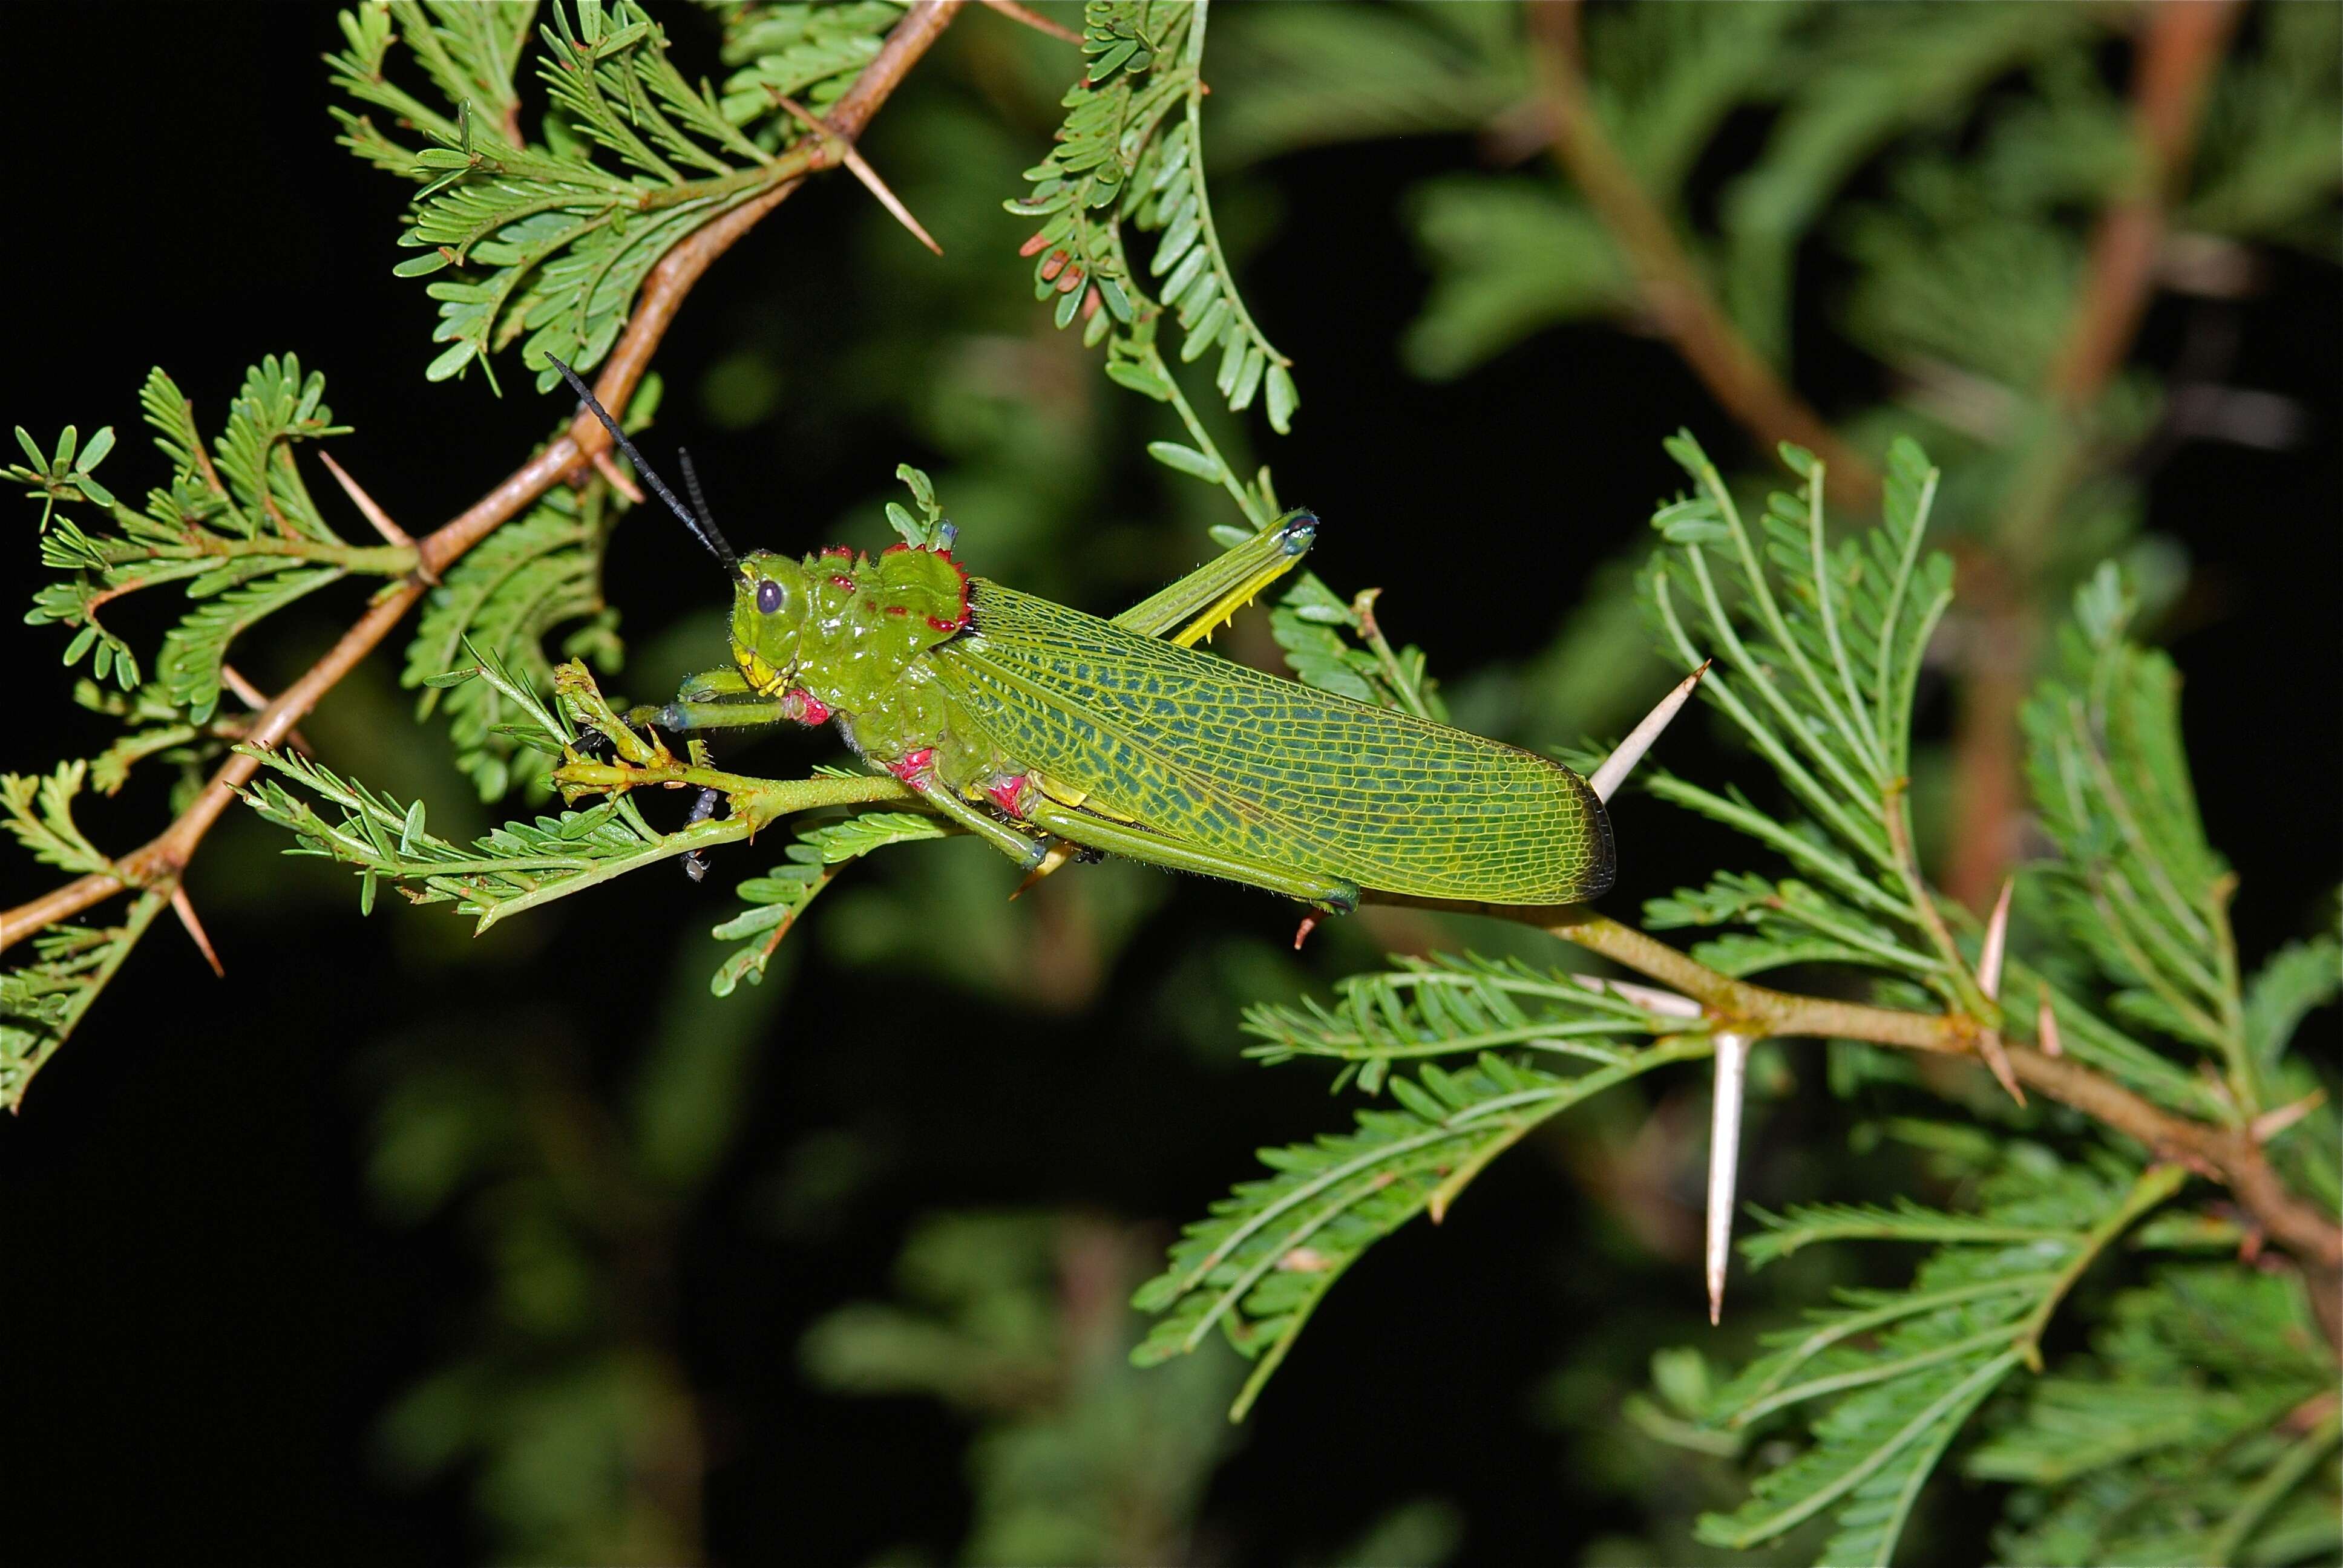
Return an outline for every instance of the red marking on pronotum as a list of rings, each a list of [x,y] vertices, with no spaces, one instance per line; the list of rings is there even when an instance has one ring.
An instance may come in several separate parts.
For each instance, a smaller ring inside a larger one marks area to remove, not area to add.
[[[835,556],[851,558],[855,553],[850,548],[843,546],[835,546],[823,548],[819,554],[819,559]]]
[[[900,605],[890,605],[884,607],[884,613],[893,616],[908,616],[908,608]]]
[[[1029,775],[1015,775],[987,787],[985,792],[1004,812],[1013,817],[1023,817],[1022,808],[1031,786]]]
[[[850,576],[842,574],[832,574],[830,580],[832,585],[843,590],[851,591],[855,586],[854,580]]]

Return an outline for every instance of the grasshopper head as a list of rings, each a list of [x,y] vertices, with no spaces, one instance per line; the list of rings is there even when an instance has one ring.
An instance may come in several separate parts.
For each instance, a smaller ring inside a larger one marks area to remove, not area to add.
[[[740,558],[730,629],[735,658],[745,678],[757,691],[769,695],[782,690],[797,675],[801,635],[809,606],[809,582],[800,562],[770,552],[758,551]]]

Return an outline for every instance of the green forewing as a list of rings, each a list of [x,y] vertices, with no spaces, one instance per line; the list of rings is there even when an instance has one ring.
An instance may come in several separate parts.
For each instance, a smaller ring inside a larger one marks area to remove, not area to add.
[[[1099,806],[1151,829],[1273,866],[1347,879],[1369,889],[1427,897],[1538,904],[1579,901],[1607,889],[1614,866],[1604,809],[1584,779],[1547,759],[1477,736],[1270,677],[1233,662],[1123,630],[1102,620],[975,578],[972,629],[936,648],[938,677],[1002,749],[1023,764],[1091,794]]]

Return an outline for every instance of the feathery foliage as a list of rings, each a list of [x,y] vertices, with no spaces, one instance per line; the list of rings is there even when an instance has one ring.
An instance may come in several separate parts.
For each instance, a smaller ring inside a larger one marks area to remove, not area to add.
[[[2333,1363],[2293,1278],[2207,1263],[2168,1264],[2112,1302],[2087,1352],[2076,1355],[2031,1387],[2025,1402],[1965,1462],[1972,1476],[2018,1484],[1997,1544],[2007,1561],[2062,1565],[2117,1562],[2281,1563],[2329,1560],[2343,1544],[2343,1505],[2333,1459],[2338,1439]]]
[[[2118,575],[2110,566],[2077,595],[2075,618],[2061,633],[2062,665],[2025,712],[2032,789],[2045,829],[2063,851],[2049,882],[2062,925],[2086,946],[2113,990],[2108,1005],[2118,1017],[2224,1056],[2232,1091],[2249,1111],[2258,1107],[2226,908],[2234,878],[2205,840],[2179,739],[2177,672],[2168,658],[2124,639],[2131,608]]]
[[[1809,1314],[1807,1326],[1769,1336],[1770,1350],[1715,1392],[1704,1420],[1727,1431],[1765,1430],[1780,1412],[1795,1410],[1815,1441],[1802,1455],[1755,1478],[1749,1501],[1734,1513],[1703,1520],[1700,1536],[1712,1543],[1747,1549],[1822,1514],[1836,1526],[1818,1563],[1887,1563],[1925,1484],[1956,1436],[2006,1378],[2039,1360],[2039,1338],[2051,1312],[2100,1251],[2179,1186],[2186,1173],[2169,1166],[2141,1171],[2112,1158],[2067,1165],[2043,1148],[2015,1144],[1981,1182],[1975,1211],[1945,1214],[1906,1201],[1890,1207],[1825,1205],[1760,1217],[1765,1228],[1744,1245],[1756,1266],[1809,1244],[1855,1238],[1934,1245],[1905,1292],[1845,1292],[1840,1306]]]
[[[475,645],[535,694],[551,690],[555,658],[546,641],[557,628],[575,624],[558,646],[560,658],[589,660],[608,673],[620,659],[615,609],[605,603],[600,578],[604,546],[622,502],[598,477],[578,494],[557,489],[460,559],[427,597],[407,651],[402,686],[423,689],[417,706],[418,719],[444,706],[458,766],[474,779],[484,800],[499,799],[516,781],[513,762],[523,742],[507,729],[516,716],[498,685],[484,679],[444,685],[433,678],[457,666],[468,645]]]
[[[817,104],[832,100],[877,51],[879,36],[901,15],[897,5],[769,6],[737,20],[730,47],[747,60],[722,92],[689,82],[671,62],[666,31],[632,0],[555,0],[538,24],[535,6],[377,1],[341,15],[347,49],[328,58],[337,85],[361,108],[336,111],[346,146],[365,161],[418,183],[412,226],[400,243],[421,252],[396,268],[404,276],[437,276],[426,288],[441,305],[434,341],[447,345],[426,368],[428,380],[445,379],[489,357],[518,341],[540,392],[558,384],[547,355],[588,368],[608,354],[650,267],[693,231],[809,168],[815,138],[781,106],[789,93],[815,90]],[[540,45],[534,74],[550,98],[536,137],[525,136],[518,79],[532,31]],[[429,78],[437,106],[393,79],[395,53],[403,47]],[[421,136],[420,146],[396,139],[367,110]]]
[[[1777,881],[1736,875],[1646,906],[1654,928],[1738,925],[1740,940],[1695,953],[1743,975],[1826,957],[1910,979],[1949,1003],[1976,995],[1911,859],[1906,788],[1913,706],[1926,648],[1952,596],[1950,559],[1922,546],[1939,477],[1911,442],[1892,448],[1881,524],[1832,546],[1825,525],[1818,464],[1793,447],[1783,456],[1804,481],[1795,495],[1773,494],[1755,525],[1745,520],[1719,472],[1687,434],[1668,445],[1697,491],[1658,509],[1652,523],[1668,545],[1653,558],[1639,585],[1665,650],[1685,670],[1715,659],[1700,689],[1779,776],[1800,812],[1782,819],[1735,791],[1718,791],[1658,770],[1646,780],[1652,793],[1745,833],[1787,860],[1801,876]]]
[[[1137,1292],[1134,1305],[1162,1315],[1131,1355],[1142,1366],[1198,1350],[1215,1327],[1255,1365],[1230,1412],[1241,1420],[1291,1350],[1324,1295],[1370,1246],[1423,1211],[1439,1215],[1490,1161],[1554,1115],[1597,1093],[1661,1066],[1707,1054],[1705,1037],[1670,1036],[1635,1049],[1627,1045],[1636,1023],[1598,1004],[1591,990],[1585,1015],[1613,1019],[1610,1046],[1580,1035],[1576,1050],[1590,1065],[1565,1074],[1486,1050],[1453,1071],[1427,1061],[1410,1076],[1388,1072],[1378,1080],[1400,1108],[1359,1111],[1353,1131],[1259,1152],[1272,1175],[1239,1184],[1172,1247],[1168,1270]],[[1395,1032],[1411,1039],[1439,1030],[1455,1013],[1427,1023],[1420,1000]],[[1307,1039],[1320,1024],[1291,1016],[1253,1021],[1257,1031],[1293,1028],[1293,1038]],[[1555,996],[1566,1012],[1575,999]]]
[[[2137,435],[2156,415],[2153,388],[2119,378],[2067,409],[2048,391],[2087,283],[2084,218],[2141,178],[2132,108],[2099,80],[2113,11],[2010,5],[1884,11],[1795,5],[1596,9],[1578,50],[1592,120],[1762,362],[1787,361],[1795,268],[1817,241],[1852,265],[1838,326],[1898,377],[1947,469],[1885,434],[1877,519],[1826,515],[1823,465],[1785,445],[1795,487],[1755,505],[1687,435],[1668,444],[1692,490],[1659,508],[1640,596],[1663,660],[1710,669],[1701,695],[1776,782],[1762,789],[1648,772],[1650,792],[1755,841],[1773,859],[1645,903],[1645,928],[1705,933],[1691,956],[1725,977],[1821,974],[1825,989],[2057,1050],[2167,1109],[2265,1149],[2285,1184],[2332,1212],[2343,1126],[2292,1036],[2339,988],[2336,933],[2286,947],[2247,979],[2227,919],[2235,882],[2196,810],[2170,660],[2131,641],[2154,588],[2102,562],[2137,524],[2128,480],[2036,497],[2064,441]],[[261,748],[246,801],[307,853],[352,866],[367,911],[380,886],[475,917],[478,927],[812,812],[713,936],[731,948],[703,992],[696,959],[618,1120],[595,1115],[578,1069],[498,1024],[478,1060],[409,1063],[376,1128],[376,1192],[407,1220],[462,1203],[491,1248],[495,1342],[416,1387],[387,1423],[394,1459],[419,1475],[477,1462],[483,1506],[527,1554],[689,1556],[689,1523],[642,1505],[628,1442],[689,1428],[689,1381],[646,1328],[675,1225],[741,1123],[742,1083],[785,939],[850,861],[956,829],[870,775],[750,779],[622,723],[595,686],[621,651],[600,574],[619,502],[596,477],[549,494],[482,539],[427,594],[403,674],[483,799],[558,790],[564,805],[458,843],[408,803],[302,754]],[[1957,1176],[1942,1201],[1825,1200],[1757,1217],[1749,1264],[1848,1245],[1925,1248],[1903,1289],[1847,1290],[1690,1405],[1675,1434],[1707,1455],[1781,1454],[1699,1536],[1745,1549],[1827,1528],[1821,1562],[1892,1562],[1940,1471],[2014,1487],[1998,1543],[2013,1560],[2290,1562],[2338,1551],[2334,1363],[2298,1278],[2241,1262],[2265,1238],[2225,1203],[2182,1201],[2188,1173],[2061,1109],[1998,1107],[1976,1126],[1880,1121]],[[1252,1365],[1230,1413],[1249,1412],[1337,1279],[1418,1212],[1438,1218],[1490,1162],[1562,1112],[1629,1080],[1710,1055],[1735,1020],[1670,991],[1469,954],[1393,959],[1317,998],[1247,1011],[1253,1059],[1332,1060],[1334,1086],[1377,1098],[1340,1131],[1260,1151],[1264,1168],[1188,1227],[1134,1303],[1156,1322],[1057,1322],[1048,1276],[1086,1245],[1117,1253],[1097,1277],[1128,1283],[1128,1246],[1058,1220],[946,1219],[906,1249],[906,1309],[850,1308],[808,1338],[807,1365],[834,1388],[930,1392],[991,1424],[977,1450],[976,1557],[1153,1557],[1178,1542],[1228,1434],[1212,1419],[1235,1378],[1199,1352],[1216,1328]],[[440,303],[432,381],[512,349],[590,367],[609,352],[659,258],[705,225],[837,158],[806,119],[838,102],[905,12],[897,0],[720,6],[722,84],[688,81],[652,12],[632,0],[367,0],[342,15],[343,145],[417,186],[400,266]],[[1034,292],[1125,387],[1173,409],[1184,437],[1147,444],[1157,464],[1222,487],[1254,528],[1281,510],[1268,468],[1239,475],[1189,399],[1181,367],[1212,360],[1220,402],[1287,432],[1298,398],[1290,364],[1244,304],[1205,179],[1206,23],[1238,46],[1214,76],[1216,163],[1356,136],[1473,133],[1512,166],[1555,136],[1555,110],[1514,8],[1420,5],[1207,9],[1201,0],[1091,0],[1056,144],[1008,210],[1031,223]],[[195,769],[239,739],[230,645],[271,613],[347,575],[407,576],[414,549],[350,546],[324,521],[294,447],[336,433],[318,377],[287,356],[254,367],[214,443],[159,370],[142,399],[173,474],[135,510],[96,476],[115,436],[18,437],[45,568],[32,618],[68,627],[85,705],[125,725],[98,756],[0,782],[0,819],[35,859],[78,877],[118,869],[73,818],[85,786],[111,793],[148,757]],[[1967,912],[1927,886],[1913,846],[1914,731],[1955,585],[1930,533],[2026,523],[2037,500],[2060,592],[2084,585],[2024,721],[2028,779],[2045,844],[2024,871],[2006,965]],[[1649,304],[1614,216],[1541,172],[1516,167],[1421,186],[1405,212],[1434,281],[1404,353],[1424,376],[1459,377],[1550,324]],[[2336,12],[2295,6],[2257,24],[2256,47],[2212,84],[2201,157],[2171,216],[2189,230],[2333,252]],[[176,890],[176,860],[105,928],[52,925],[0,982],[0,1103],[12,1109]],[[1270,618],[1289,666],[1307,684],[1434,719],[1447,711],[1422,649],[1388,641],[1371,590],[1348,598],[1302,573]],[[192,602],[147,665],[98,616],[113,598],[175,581]],[[1830,1080],[1850,1100],[1915,1092],[1904,1059],[1833,1040]],[[911,545],[951,544],[933,483],[907,464],[887,520]],[[700,791],[689,826],[661,833],[638,809],[642,789]],[[1765,126],[1755,161],[1727,169],[1713,155],[1730,120]],[[2063,1314],[2085,1321],[2088,1346],[2042,1372],[2046,1334]]]
[[[323,856],[357,868],[361,912],[371,912],[379,883],[387,878],[415,903],[453,902],[458,912],[476,916],[482,931],[508,915],[601,883],[640,866],[689,853],[725,824],[709,825],[663,836],[652,830],[623,794],[589,809],[508,822],[466,847],[428,832],[427,808],[420,799],[406,805],[298,755],[254,747],[246,751],[277,778],[263,778],[246,792],[247,802],[265,819],[292,832],[299,843],[287,853]],[[476,664],[435,678],[444,686],[477,680],[491,685],[508,709],[527,722],[517,729],[533,746],[568,749],[578,737],[568,714],[587,708],[586,701],[566,694],[558,714],[492,655],[467,641],[463,646]],[[323,802],[322,810],[294,792],[296,787]]]
[[[17,1110],[33,1077],[67,1039],[168,899],[166,894],[146,890],[132,900],[119,925],[101,928],[58,924],[35,936],[33,961],[0,973],[0,1109]],[[63,763],[47,778],[0,774],[0,823],[37,859],[73,874],[106,873],[112,865],[74,820],[73,809],[88,770],[86,763]]]
[[[1066,95],[1067,116],[1051,156],[1029,172],[1031,194],[1007,204],[1012,215],[1044,219],[1023,249],[1035,256],[1036,297],[1057,297],[1055,321],[1062,329],[1082,316],[1086,344],[1108,343],[1108,377],[1158,402],[1178,396],[1156,340],[1167,314],[1178,326],[1183,364],[1220,352],[1214,384],[1232,411],[1245,410],[1261,396],[1272,427],[1283,433],[1298,400],[1287,357],[1276,350],[1245,308],[1214,226],[1203,171],[1201,70],[1208,7],[1163,0],[1091,0],[1085,11],[1086,74]],[[1207,454],[1173,448],[1155,452],[1168,465],[1213,479],[1223,478],[1223,467]],[[1124,226],[1156,236],[1142,284],[1127,249]]]
[[[937,819],[913,812],[869,811],[799,832],[785,851],[786,859],[763,876],[742,880],[736,892],[749,908],[712,930],[716,940],[743,944],[720,965],[709,982],[714,995],[729,996],[741,980],[759,984],[781,943],[812,900],[834,879],[838,869],[846,862],[894,844],[945,836],[950,829]]]
[[[396,577],[413,568],[412,548],[351,547],[327,523],[294,462],[295,446],[344,433],[323,401],[324,377],[303,370],[297,357],[270,356],[249,369],[216,441],[207,449],[187,399],[160,368],[152,372],[139,396],[146,418],[172,468],[168,485],[149,490],[144,510],[131,508],[95,477],[94,470],[115,445],[110,426],[82,445],[69,426],[46,457],[26,431],[16,431],[30,463],[8,467],[6,477],[41,496],[41,564],[59,577],[36,589],[28,620],[75,628],[64,657],[69,666],[89,656],[94,676],[129,692],[146,687],[193,726],[205,725],[218,709],[230,643],[266,615],[352,572]],[[191,608],[165,637],[152,683],[145,682],[136,652],[99,619],[100,608],[130,593],[171,583],[180,584]],[[76,514],[83,507],[96,508],[102,519],[86,528]]]

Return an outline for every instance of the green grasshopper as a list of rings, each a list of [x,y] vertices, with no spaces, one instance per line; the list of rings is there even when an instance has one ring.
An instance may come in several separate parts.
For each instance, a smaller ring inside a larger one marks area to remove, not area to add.
[[[1604,805],[1584,778],[1541,756],[1439,724],[1296,684],[1194,649],[1192,645],[1298,562],[1316,537],[1317,518],[1299,510],[1123,614],[1104,620],[969,576],[943,546],[895,545],[873,558],[837,547],[797,560],[764,550],[739,556],[709,518],[687,457],[682,469],[694,506],[679,503],[569,367],[552,360],[656,494],[717,558],[736,586],[730,628],[733,665],[685,679],[674,703],[629,715],[677,734],[776,724],[832,725],[860,759],[907,784],[935,811],[1036,874],[1055,869],[1050,841],[1259,887],[1334,914],[1353,910],[1363,890],[1434,899],[1541,906],[1582,901],[1611,887],[1615,858]]]

